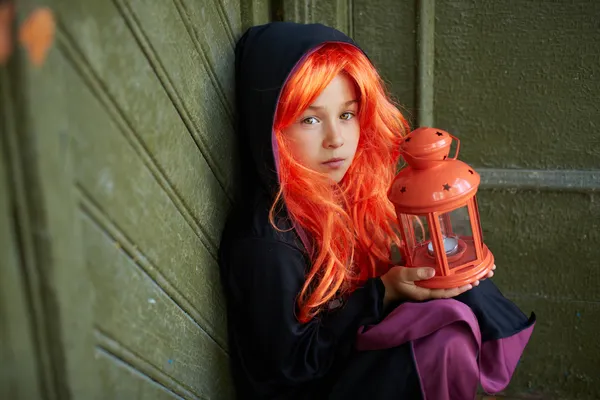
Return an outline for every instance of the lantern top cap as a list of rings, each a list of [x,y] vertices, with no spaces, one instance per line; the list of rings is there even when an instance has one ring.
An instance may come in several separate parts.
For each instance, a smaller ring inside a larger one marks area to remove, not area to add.
[[[388,197],[395,207],[397,212],[409,214],[425,214],[433,212],[445,212],[466,204],[477,192],[480,181],[480,175],[465,163],[456,159],[459,147],[457,146],[456,155],[449,157],[450,148],[454,137],[445,131],[433,128],[420,128],[407,135],[400,149],[403,156],[409,165],[401,170],[396,176],[388,193]]]
[[[453,139],[460,143],[457,139],[444,130],[427,127],[421,127],[409,133],[404,139],[400,146],[400,150],[403,156],[411,167],[419,169],[431,167],[438,161],[443,161],[449,158],[450,149]],[[459,148],[457,146],[456,153],[452,159],[456,159]]]

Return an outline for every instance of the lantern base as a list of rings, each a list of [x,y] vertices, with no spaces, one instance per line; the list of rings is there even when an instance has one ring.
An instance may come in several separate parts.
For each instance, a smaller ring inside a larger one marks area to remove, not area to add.
[[[451,274],[446,276],[437,275],[430,279],[414,282],[417,286],[430,289],[450,289],[455,288],[469,284],[486,277],[489,272],[491,271],[494,264],[494,256],[485,244],[483,246],[483,259],[480,264],[463,267],[457,270],[451,270]]]

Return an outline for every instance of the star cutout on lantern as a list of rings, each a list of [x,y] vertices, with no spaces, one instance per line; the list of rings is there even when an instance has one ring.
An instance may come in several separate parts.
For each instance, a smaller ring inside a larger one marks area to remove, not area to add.
[[[407,187],[403,186],[400,191],[401,193],[405,193],[406,192],[406,188]]]
[[[448,191],[452,188],[451,187],[450,185],[446,183],[446,184],[443,185],[443,189],[446,191]]]
[[[437,136],[443,136],[443,133],[442,133],[438,131],[437,133],[436,131]]]

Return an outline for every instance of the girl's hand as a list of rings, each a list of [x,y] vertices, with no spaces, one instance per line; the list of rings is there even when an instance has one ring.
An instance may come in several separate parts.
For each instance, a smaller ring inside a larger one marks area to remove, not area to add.
[[[414,284],[416,281],[425,280],[433,277],[435,273],[434,268],[410,268],[399,266],[394,266],[383,275],[381,277],[385,287],[385,291],[384,304],[386,305],[393,301],[404,300],[422,301],[432,299],[442,299],[454,297],[474,287],[479,285],[479,281],[456,288],[448,289],[429,289],[420,287]],[[486,278],[491,278],[494,274],[495,264]]]

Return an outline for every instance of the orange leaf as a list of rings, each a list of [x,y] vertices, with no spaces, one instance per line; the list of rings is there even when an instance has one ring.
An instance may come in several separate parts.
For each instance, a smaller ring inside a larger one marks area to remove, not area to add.
[[[8,59],[13,50],[12,39],[12,22],[14,18],[14,4],[9,1],[0,3],[0,65],[3,65]]]
[[[19,37],[20,42],[26,49],[29,55],[30,61],[37,66],[41,66],[45,59],[48,51],[53,43],[55,31],[55,22],[53,14],[51,10],[47,8],[38,8],[33,11],[23,23],[20,28]]]

